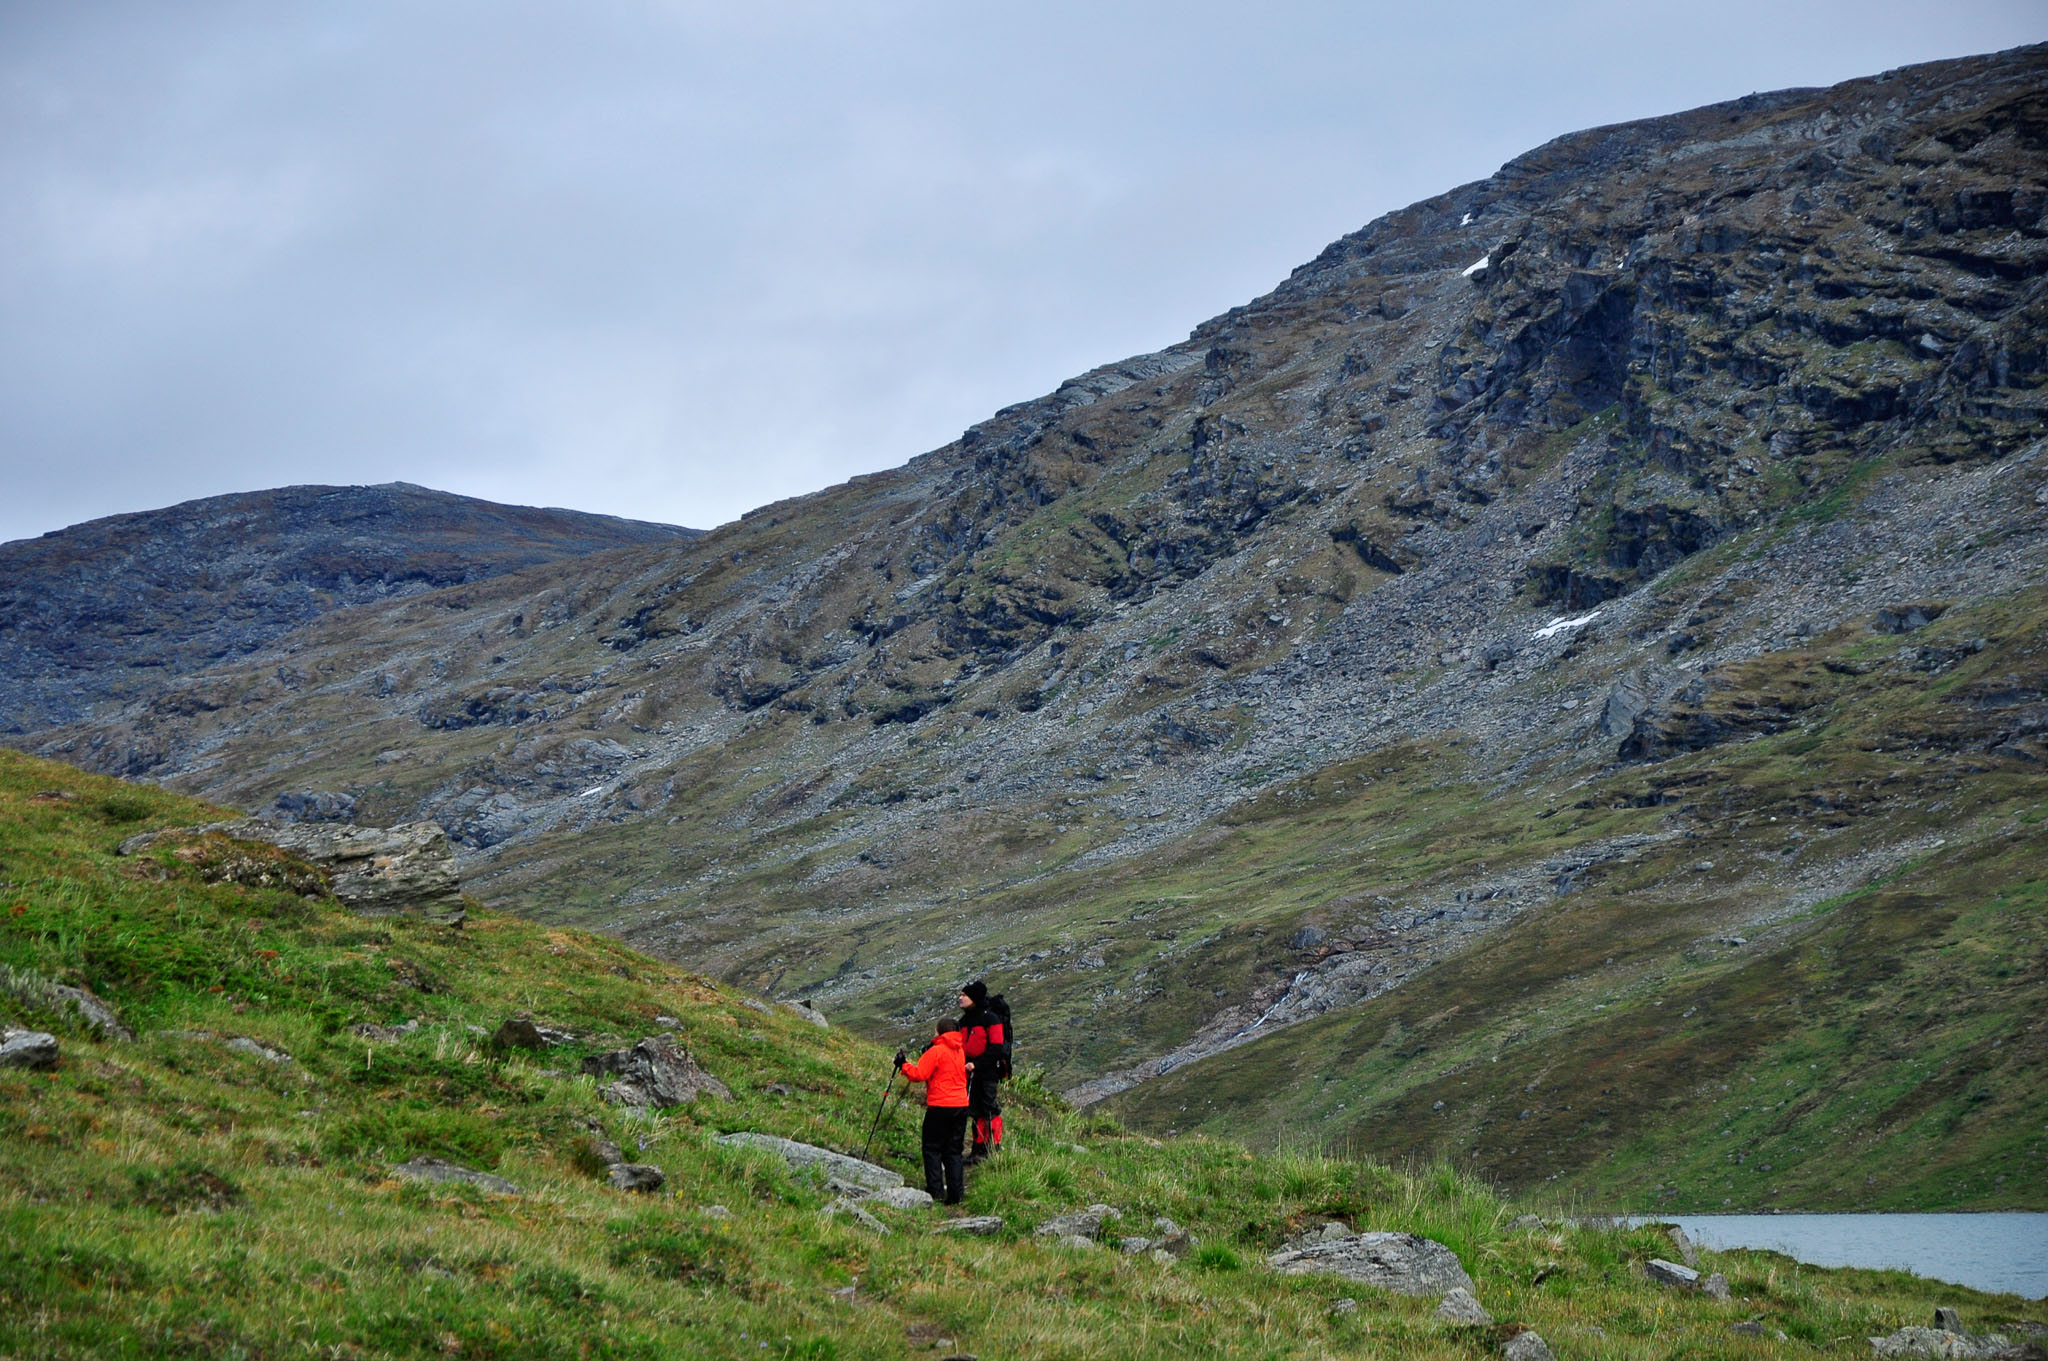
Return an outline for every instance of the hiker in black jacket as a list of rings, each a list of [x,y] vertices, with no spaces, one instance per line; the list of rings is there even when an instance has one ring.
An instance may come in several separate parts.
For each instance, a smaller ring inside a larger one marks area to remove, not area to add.
[[[975,980],[964,987],[959,995],[966,1054],[972,1065],[969,1084],[969,1104],[975,1139],[967,1161],[977,1164],[1001,1147],[1003,1131],[998,1084],[1011,1073],[1011,1015],[1006,999],[1000,995],[990,998],[986,981]]]

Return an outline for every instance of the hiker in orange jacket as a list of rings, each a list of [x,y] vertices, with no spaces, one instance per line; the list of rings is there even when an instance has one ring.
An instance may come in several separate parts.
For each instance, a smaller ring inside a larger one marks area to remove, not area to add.
[[[902,1049],[894,1056],[898,1068],[907,1079],[926,1084],[926,1110],[922,1132],[922,1149],[926,1189],[933,1199],[951,1205],[960,1203],[964,1190],[964,1140],[968,1119],[968,1068],[957,1016],[939,1019],[933,1042],[914,1064]]]

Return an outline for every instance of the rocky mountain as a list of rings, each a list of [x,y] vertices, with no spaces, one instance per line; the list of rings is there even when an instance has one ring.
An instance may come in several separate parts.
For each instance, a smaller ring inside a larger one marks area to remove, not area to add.
[[[202,499],[155,511],[112,516],[0,546],[0,732],[21,734],[82,718],[101,702],[149,694],[173,678],[254,653],[276,637],[334,610],[464,584],[541,564],[631,545],[674,544],[698,531],[567,510],[506,506],[401,483],[376,486],[300,486]]]
[[[615,552],[335,613],[105,714],[9,739],[33,751],[246,805],[346,796],[360,821],[441,820],[483,897],[545,920],[593,925],[727,979],[824,1004],[878,1033],[909,1025],[964,977],[989,970],[1017,1001],[1026,1056],[1075,1093],[1146,1123],[1402,1153],[1450,1150],[1498,1179],[1670,1206],[2007,1205],[2048,1201],[2043,819],[2048,819],[2048,49],[2034,47],[1574,134],[1345,237],[1266,296],[1198,327],[1186,343],[1091,371],[892,471],[765,508],[692,542]]]

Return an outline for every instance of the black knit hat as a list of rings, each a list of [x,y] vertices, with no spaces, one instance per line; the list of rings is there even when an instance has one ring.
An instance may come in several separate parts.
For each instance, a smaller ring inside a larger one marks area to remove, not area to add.
[[[985,981],[977,979],[967,984],[960,990],[962,994],[970,998],[977,1007],[987,1005],[989,993],[987,985]]]

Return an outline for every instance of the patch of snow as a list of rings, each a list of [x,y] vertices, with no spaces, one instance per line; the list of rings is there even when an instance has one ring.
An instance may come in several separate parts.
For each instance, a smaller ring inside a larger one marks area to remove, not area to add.
[[[1532,637],[1538,640],[1545,639],[1566,631],[1575,630],[1593,621],[1602,611],[1596,608],[1584,615],[1575,618],[1559,617],[1553,620],[1545,626],[1534,631]]]
[[[1459,225],[1461,227],[1466,226],[1471,224],[1473,220],[1473,214],[1470,212],[1465,212],[1461,218]]]
[[[603,784],[589,789],[583,792],[579,797],[587,798],[602,793],[604,789]]]
[[[1490,267],[1490,252],[1462,271],[1462,277],[1470,277]]]

